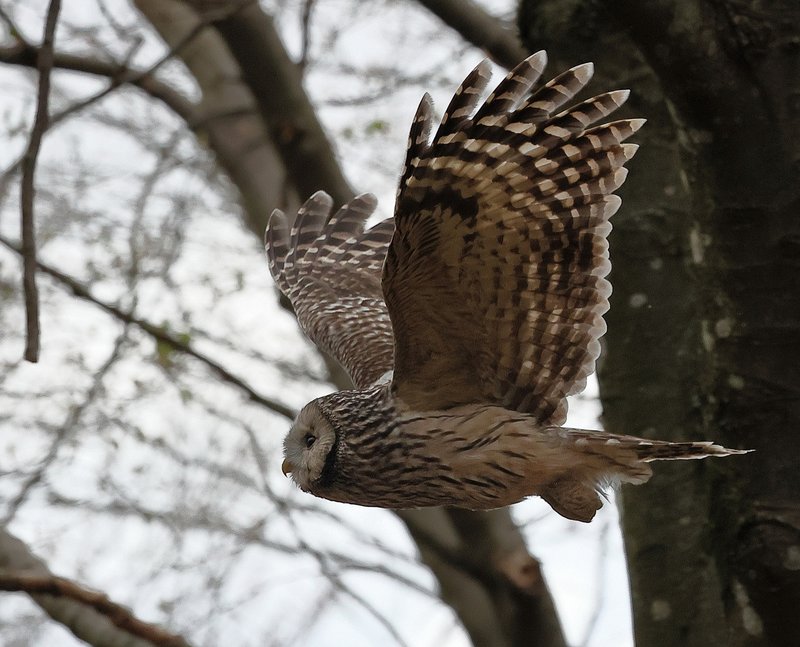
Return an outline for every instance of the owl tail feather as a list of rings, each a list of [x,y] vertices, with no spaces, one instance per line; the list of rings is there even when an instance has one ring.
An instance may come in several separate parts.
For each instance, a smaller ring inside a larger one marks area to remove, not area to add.
[[[550,483],[540,492],[540,496],[557,512],[567,518],[584,522],[591,521],[602,504],[605,489],[623,483],[642,484],[652,476],[652,469],[648,463],[657,460],[675,460],[698,459],[715,456],[725,456],[749,453],[754,450],[730,449],[709,441],[691,442],[674,442],[642,439],[637,437],[618,435],[575,429],[562,429],[558,435],[567,440],[572,450],[582,454],[582,464],[584,468],[580,473],[568,473]]]
[[[749,453],[755,450],[746,450],[730,449],[709,441],[687,442],[647,441],[641,440],[636,450],[639,459],[646,462],[658,460],[676,460],[699,459],[716,456],[721,457]]]

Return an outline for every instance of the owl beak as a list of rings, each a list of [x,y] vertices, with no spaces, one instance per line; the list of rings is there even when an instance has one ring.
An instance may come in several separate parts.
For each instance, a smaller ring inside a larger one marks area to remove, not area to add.
[[[284,476],[289,476],[293,472],[294,468],[293,464],[287,459],[284,459],[281,468]]]

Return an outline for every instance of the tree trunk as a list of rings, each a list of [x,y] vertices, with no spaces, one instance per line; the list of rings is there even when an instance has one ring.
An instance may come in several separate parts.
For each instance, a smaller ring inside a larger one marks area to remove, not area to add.
[[[272,209],[278,207],[290,212],[299,206],[298,191],[264,125],[252,93],[242,80],[238,65],[223,40],[215,30],[209,27],[179,51],[179,56],[196,80],[202,96],[196,107],[197,122],[188,124],[208,146],[239,192],[248,228],[261,237]],[[134,5],[158,32],[168,47],[174,47],[200,23],[201,17],[183,2],[176,0],[134,0]]]
[[[631,579],[637,644],[649,647],[796,645],[800,631],[800,401],[800,297],[798,291],[800,180],[800,47],[800,8],[795,1],[772,5],[624,0],[609,6],[615,16],[605,16],[594,2],[523,2],[519,22],[531,48],[540,47],[546,35],[563,57],[594,58],[600,71],[615,74],[633,89],[632,106],[651,121],[636,139],[644,146],[632,165],[611,242],[614,292],[600,380],[607,429],[674,440],[710,438],[732,447],[756,448],[753,455],[689,464],[656,464],[656,476],[642,488],[622,488],[623,526]]]

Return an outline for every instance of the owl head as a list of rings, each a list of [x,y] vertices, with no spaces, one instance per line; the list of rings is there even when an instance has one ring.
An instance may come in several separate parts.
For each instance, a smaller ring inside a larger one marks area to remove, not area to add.
[[[319,406],[317,401],[312,401],[301,410],[284,441],[284,458],[282,469],[285,475],[290,475],[294,482],[303,490],[307,492],[317,493],[323,484],[326,467],[331,470],[335,459],[337,439],[337,433]]]

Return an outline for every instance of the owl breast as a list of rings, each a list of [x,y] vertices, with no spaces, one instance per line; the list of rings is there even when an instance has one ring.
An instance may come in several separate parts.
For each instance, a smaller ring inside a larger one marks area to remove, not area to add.
[[[390,385],[381,385],[365,391],[340,392],[322,400],[320,407],[339,436],[326,481],[311,489],[314,494],[332,500],[360,505],[399,509],[446,505],[474,509],[491,509],[508,505],[538,494],[565,518],[589,522],[602,505],[600,494],[606,486],[622,482],[641,484],[651,477],[650,460],[698,458],[742,453],[707,442],[673,443],[595,431],[540,424],[535,417],[489,404],[462,405],[442,410],[416,411],[392,396]]]
[[[411,508],[446,505],[480,509],[489,509],[511,504],[533,494],[559,475],[557,470],[546,468],[547,463],[558,465],[557,455],[563,442],[549,434],[537,433],[534,418],[495,406],[462,406],[442,411],[408,411],[399,403],[388,407],[385,400],[383,406],[374,408],[384,413],[378,418],[339,423],[344,438],[339,444],[332,478],[328,488],[313,492],[328,499],[361,505],[394,508]]]

